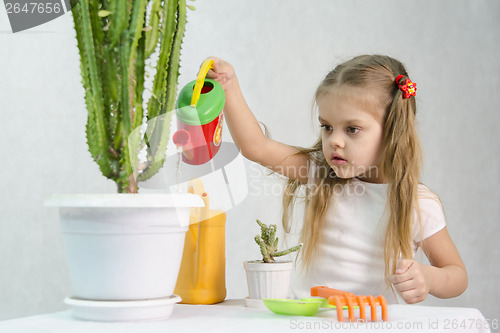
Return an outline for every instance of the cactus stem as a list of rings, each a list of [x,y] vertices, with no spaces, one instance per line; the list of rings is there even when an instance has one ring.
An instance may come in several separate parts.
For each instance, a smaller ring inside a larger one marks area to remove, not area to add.
[[[112,147],[109,147],[109,151],[114,158],[118,158],[119,156],[118,152]]]
[[[154,51],[159,50],[159,60],[153,86],[152,97],[148,102],[147,121],[170,110],[175,103],[181,43],[184,35],[186,20],[186,0],[137,0],[119,1],[97,0],[70,0],[80,57],[80,67],[88,115],[86,129],[89,151],[103,174],[115,182],[119,192],[138,192],[137,177],[140,172],[141,180],[145,180],[155,174],[161,167],[165,158],[164,153],[169,138],[170,114],[157,123],[162,125],[158,130],[150,129],[148,133],[161,134],[161,139],[149,146],[146,138],[134,135],[132,139],[136,142],[129,142],[132,131],[140,127],[144,120],[143,97],[146,68],[150,66],[148,60]],[[135,168],[139,166],[137,154],[148,145],[147,165],[142,173]],[[148,3],[152,3],[151,10],[146,10]],[[130,152],[129,147],[137,148]]]
[[[296,246],[290,248],[286,250],[278,252],[277,250],[278,242],[278,237],[275,236],[277,230],[277,226],[274,224],[270,225],[269,227],[257,219],[256,221],[261,229],[261,234],[254,237],[255,242],[258,244],[263,258],[262,261],[268,263],[275,262],[273,257],[278,257],[297,251],[302,247],[302,243]]]

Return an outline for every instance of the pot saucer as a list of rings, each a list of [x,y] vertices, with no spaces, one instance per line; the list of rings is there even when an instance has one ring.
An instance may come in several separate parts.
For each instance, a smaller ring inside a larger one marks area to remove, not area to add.
[[[248,297],[246,297],[245,300],[245,306],[251,308],[266,309],[266,307],[262,299],[252,299]]]
[[[104,301],[90,300],[73,297],[68,297],[63,302],[72,308],[74,317],[81,319],[96,321],[138,321],[161,320],[167,319],[171,315],[174,304],[181,301],[181,297],[177,295],[173,295],[165,298],[130,301]]]

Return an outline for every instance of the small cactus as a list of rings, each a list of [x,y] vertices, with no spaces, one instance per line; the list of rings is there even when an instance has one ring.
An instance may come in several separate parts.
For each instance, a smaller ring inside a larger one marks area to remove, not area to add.
[[[261,234],[255,236],[254,241],[259,245],[261,253],[263,257],[262,261],[266,263],[271,263],[275,262],[274,257],[282,256],[297,251],[301,248],[303,244],[301,243],[298,245],[282,251],[277,252],[278,244],[278,238],[276,235],[277,226],[274,223],[268,226],[257,219],[257,222],[261,228]]]

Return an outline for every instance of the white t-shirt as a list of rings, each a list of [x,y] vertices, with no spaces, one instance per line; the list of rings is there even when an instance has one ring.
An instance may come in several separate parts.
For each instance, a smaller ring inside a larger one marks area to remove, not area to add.
[[[301,271],[300,265],[296,266],[292,283],[293,298],[310,297],[310,288],[314,286],[327,286],[332,288],[351,292],[357,295],[384,295],[388,303],[397,303],[394,293],[387,289],[384,277],[384,239],[388,219],[385,211],[387,198],[388,185],[364,182],[354,177],[348,184],[334,188],[334,204],[330,205],[327,211],[322,243],[320,245],[320,258],[313,263],[306,274],[305,270]],[[444,228],[446,223],[442,206],[437,196],[424,185],[419,185],[419,205],[423,230],[421,235],[419,222],[413,224],[413,246],[414,254],[417,249],[417,244],[421,239],[425,239]],[[317,166],[310,162],[308,185],[314,184],[314,170]],[[418,221],[414,212],[414,221]]]

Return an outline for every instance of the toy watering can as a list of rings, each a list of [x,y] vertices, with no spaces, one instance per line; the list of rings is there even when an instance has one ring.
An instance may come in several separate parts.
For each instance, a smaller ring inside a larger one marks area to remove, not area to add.
[[[225,96],[222,86],[217,82],[210,79],[206,79],[206,74],[213,64],[213,60],[206,60],[201,67],[196,80],[189,83],[180,91],[177,106],[178,108],[176,112],[177,118],[178,131],[173,134],[173,141],[177,147],[182,147],[183,153],[183,162],[193,165],[201,165],[211,160],[218,151],[220,147],[222,137],[223,117],[223,110],[225,102]]]
[[[189,304],[212,304],[221,302],[226,298],[225,275],[225,228],[226,214],[221,210],[210,210],[209,205],[209,195],[204,191],[201,179],[193,179],[188,184],[188,192],[200,195],[205,203],[205,207],[191,209],[189,230],[186,234],[182,261],[174,293],[182,297],[182,303]]]

